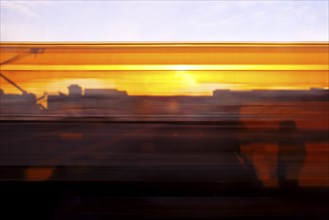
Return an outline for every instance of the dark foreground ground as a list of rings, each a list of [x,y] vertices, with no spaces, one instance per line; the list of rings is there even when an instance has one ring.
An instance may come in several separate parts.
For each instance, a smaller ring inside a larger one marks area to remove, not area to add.
[[[50,182],[44,183],[6,182],[1,184],[2,194],[1,199],[3,211],[1,215],[9,214],[10,219],[16,219],[21,215],[29,219],[281,219],[328,219],[328,189],[307,189],[283,191],[279,190],[259,190],[247,191],[242,188],[226,190],[206,190],[207,184],[197,184],[194,188],[190,185],[182,184],[116,183],[100,182]]]
[[[282,135],[272,130],[258,130],[258,132],[247,130],[237,122],[213,123],[183,123],[132,123],[72,122],[1,122],[0,188],[3,220],[8,213],[11,220],[23,215],[26,219],[184,219],[328,219],[329,193],[328,186],[312,184],[307,187],[301,185],[298,179],[280,180],[278,185],[272,188],[264,187],[264,182],[258,172],[259,168],[242,150],[244,146],[257,142],[282,142],[291,144],[313,142],[327,143],[328,139],[324,132],[300,131],[296,134]],[[294,152],[294,157],[285,164],[276,164],[278,170],[298,167],[303,165],[302,161],[307,155],[302,150]],[[316,180],[328,178],[325,173]],[[316,172],[318,168],[314,166],[312,171]]]

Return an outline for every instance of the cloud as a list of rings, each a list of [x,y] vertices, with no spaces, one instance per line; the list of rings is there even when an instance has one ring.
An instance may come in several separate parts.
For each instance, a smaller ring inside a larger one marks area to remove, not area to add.
[[[28,17],[37,17],[38,15],[38,10],[43,6],[48,6],[53,4],[53,1],[25,1],[5,0],[1,0],[0,3],[2,10],[6,10],[11,11],[23,16]]]

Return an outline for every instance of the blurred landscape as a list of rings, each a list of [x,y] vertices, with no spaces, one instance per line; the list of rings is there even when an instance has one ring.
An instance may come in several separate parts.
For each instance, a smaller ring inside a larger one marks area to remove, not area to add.
[[[167,43],[123,44],[63,44],[1,43],[0,108],[0,129],[1,135],[0,178],[3,189],[8,189],[7,201],[11,197],[27,196],[20,203],[24,205],[33,194],[41,200],[26,206],[41,205],[44,200],[45,211],[39,216],[52,215],[52,219],[70,219],[88,215],[83,210],[89,210],[94,219],[103,219],[110,216],[116,219],[128,219],[136,216],[142,219],[166,218],[191,219],[206,215],[208,219],[228,218],[232,219],[241,218],[234,210],[243,210],[244,215],[260,219],[272,215],[274,219],[281,217],[326,219],[329,214],[326,210],[329,185],[329,132],[328,43],[272,44]],[[130,214],[124,213],[125,206],[130,208]],[[50,190],[49,197],[44,194]],[[276,212],[270,209],[275,206]]]

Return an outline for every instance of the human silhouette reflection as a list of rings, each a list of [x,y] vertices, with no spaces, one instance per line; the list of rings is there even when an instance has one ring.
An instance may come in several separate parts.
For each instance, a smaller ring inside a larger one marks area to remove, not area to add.
[[[247,139],[240,139],[237,135],[233,135],[231,140],[234,142],[236,147],[232,149],[231,153],[238,159],[240,168],[241,168],[244,175],[248,177],[249,185],[250,186],[252,186],[252,188],[259,189],[262,187],[261,181],[258,177],[255,164],[254,163],[252,159],[252,154],[254,153],[250,152],[250,149],[246,151],[246,146],[250,147],[251,143],[251,141]],[[247,130],[247,128],[239,122],[238,121],[240,129],[239,132],[242,132]]]
[[[306,153],[305,147],[303,142],[297,135],[297,127],[295,121],[291,120],[281,121],[279,124],[279,131],[281,135],[278,145],[278,152],[277,175],[278,183],[280,188],[293,188],[298,187],[298,177],[302,168],[305,159]]]

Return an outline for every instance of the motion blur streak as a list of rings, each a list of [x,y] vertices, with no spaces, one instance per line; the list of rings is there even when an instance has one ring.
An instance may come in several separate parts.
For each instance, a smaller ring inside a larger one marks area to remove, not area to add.
[[[4,201],[10,208],[25,207],[32,219],[147,219],[275,219],[282,218],[299,219],[328,219],[329,189],[329,112],[328,43],[265,44],[230,43],[148,43],[85,44],[46,43],[42,44],[16,43],[1,43],[0,104],[0,132],[1,136],[0,155],[0,188],[4,190]]]
[[[315,70],[313,71],[322,70],[328,70],[328,65],[241,65],[237,64],[231,65],[223,65],[225,64],[217,65],[131,65],[125,64],[127,65],[40,65],[7,65],[2,68],[3,71],[87,71],[85,70],[94,71],[118,71],[122,70],[141,71],[155,70],[160,71],[168,71],[192,70],[190,71],[199,70],[207,71],[210,70],[224,70],[226,71],[243,70],[247,71],[252,70],[280,70]]]
[[[1,63],[11,59],[20,54],[24,54],[12,62],[1,65],[1,71],[5,74],[9,74],[14,81],[30,92],[41,95],[46,91],[50,93],[59,91],[66,93],[66,88],[71,84],[78,84],[86,88],[113,88],[126,91],[131,95],[211,95],[212,91],[216,89],[248,90],[255,89],[293,89],[328,88],[328,44],[324,43],[266,43],[234,43],[147,43],[85,44],[45,43],[41,44],[33,43],[1,43]],[[18,93],[17,89],[0,78],[3,89],[9,93]]]

